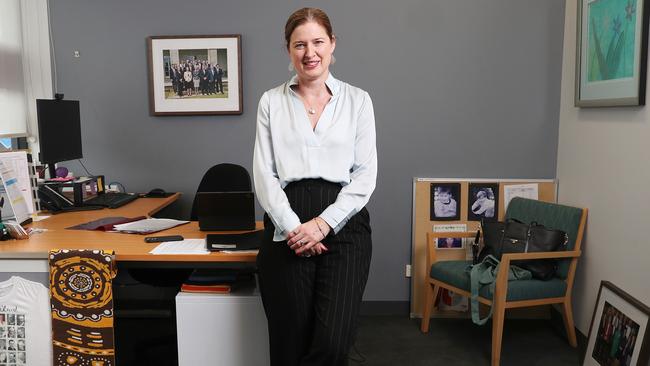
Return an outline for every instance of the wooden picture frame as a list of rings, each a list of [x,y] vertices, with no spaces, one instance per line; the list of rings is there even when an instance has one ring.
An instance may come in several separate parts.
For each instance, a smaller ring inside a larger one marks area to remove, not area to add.
[[[243,110],[242,77],[241,34],[226,35],[155,36],[147,37],[148,51],[149,79],[150,114],[157,116],[180,115],[218,115],[241,114]]]
[[[650,354],[649,329],[650,308],[608,281],[601,281],[600,287],[590,326],[586,351],[584,357],[583,366],[602,365],[626,365],[647,366]]]
[[[575,107],[585,107],[637,106],[645,104],[648,31],[649,0],[578,0],[576,61],[575,90]]]

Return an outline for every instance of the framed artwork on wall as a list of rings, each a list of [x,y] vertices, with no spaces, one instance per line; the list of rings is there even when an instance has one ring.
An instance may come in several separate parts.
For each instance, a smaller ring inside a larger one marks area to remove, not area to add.
[[[582,107],[638,106],[645,104],[648,32],[648,0],[578,0],[575,96],[575,106]]]
[[[590,327],[587,345],[583,366],[602,365],[600,366],[619,365],[647,366],[649,360],[648,327],[648,322],[650,315],[650,308],[608,281],[602,281],[600,287]]]
[[[152,36],[147,39],[148,47],[150,114],[158,116],[171,115],[207,115],[242,114],[242,84],[241,35],[196,35],[194,36]]]
[[[460,215],[461,209],[460,205],[461,199],[461,187],[460,183],[431,183],[431,204],[430,221],[451,221],[460,220]]]
[[[469,182],[468,213],[468,221],[497,221],[498,215],[498,204],[499,188],[498,183],[473,183]]]

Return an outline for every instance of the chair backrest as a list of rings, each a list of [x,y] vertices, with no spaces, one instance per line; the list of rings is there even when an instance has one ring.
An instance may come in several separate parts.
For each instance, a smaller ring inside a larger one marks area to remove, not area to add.
[[[569,240],[567,244],[567,251],[579,250],[583,232],[586,210],[569,206],[516,197],[511,200],[508,207],[505,215],[506,219],[510,218],[514,218],[526,223],[536,222],[549,228],[562,230],[567,233]],[[558,266],[557,277],[564,279],[568,277],[571,259],[558,261]]]
[[[252,185],[250,176],[247,170],[243,167],[239,165],[227,163],[223,163],[211,167],[204,175],[197,189],[197,192],[220,192],[243,191],[252,191]],[[197,196],[195,195],[190,216],[193,221],[198,220],[197,211]]]

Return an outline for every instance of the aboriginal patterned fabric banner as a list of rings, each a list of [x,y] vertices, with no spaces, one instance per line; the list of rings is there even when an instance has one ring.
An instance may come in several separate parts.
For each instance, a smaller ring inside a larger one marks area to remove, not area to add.
[[[50,280],[53,340],[53,366],[115,366],[112,284],[116,268],[112,254],[99,250],[52,250],[50,254]]]

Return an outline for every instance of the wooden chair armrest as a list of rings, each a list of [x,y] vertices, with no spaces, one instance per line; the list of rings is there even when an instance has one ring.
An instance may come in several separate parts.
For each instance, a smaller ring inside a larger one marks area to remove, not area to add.
[[[517,260],[542,259],[563,258],[572,258],[581,256],[581,251],[556,251],[554,252],[540,252],[518,253],[508,253],[502,255],[502,263],[506,258],[508,261]]]
[[[426,252],[426,268],[427,272],[431,270],[431,265],[437,261],[435,248],[433,248],[433,240],[436,236],[435,237],[436,233],[430,232],[427,233]]]

